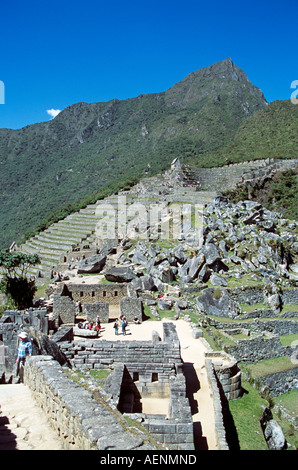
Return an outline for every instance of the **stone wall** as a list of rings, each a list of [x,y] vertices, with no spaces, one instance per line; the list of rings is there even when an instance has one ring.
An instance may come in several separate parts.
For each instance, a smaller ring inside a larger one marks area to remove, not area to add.
[[[227,350],[239,361],[250,363],[257,362],[266,359],[281,357],[291,357],[295,352],[295,346],[282,346],[279,337],[276,335],[269,334],[267,335],[254,335],[253,337],[245,339],[238,339],[235,346],[231,345],[227,346]]]
[[[76,316],[76,302],[69,297],[56,292],[53,296],[53,310],[51,318],[55,325],[55,327],[59,327],[62,324],[74,324]]]
[[[259,380],[263,388],[265,388],[269,390],[271,396],[278,396],[286,393],[292,390],[297,390],[298,380],[298,367],[296,366],[291,369],[270,374],[260,377]]]
[[[104,450],[108,448],[112,450],[142,450],[155,449],[155,446],[146,444],[146,436],[141,433],[136,434],[127,430],[121,417],[116,411],[96,401],[91,393],[68,378],[59,364],[48,356],[33,356],[27,360],[25,371],[25,384],[29,386],[36,401],[46,414],[49,421],[61,439],[64,450]]]
[[[140,298],[134,297],[125,297],[120,300],[120,313],[125,316],[128,322],[132,322],[135,317],[137,317],[140,323],[141,321],[142,323],[143,311],[142,302]]]
[[[228,289],[230,296],[236,301],[241,304],[247,304],[252,305],[264,302],[264,288],[263,284],[258,286],[248,287],[249,286],[238,288]],[[298,288],[283,288],[280,294],[281,299],[283,304],[298,304]]]
[[[135,341],[127,342],[95,341],[88,340],[72,342],[62,341],[59,345],[74,367],[82,369],[108,368],[112,370],[105,386],[106,397],[121,411],[125,411],[142,417],[145,427],[165,448],[173,450],[194,450],[192,417],[189,401],[186,395],[186,384],[182,369],[180,345],[175,326],[171,323],[164,323],[163,341],[154,334],[154,341],[139,342]],[[53,361],[38,356],[28,363],[28,370],[26,374],[26,383],[32,387],[35,397],[40,405],[44,407],[54,427],[65,440],[65,449],[91,449],[96,447],[102,449],[98,437],[104,435],[103,420],[110,431],[112,436],[105,436],[105,443],[114,441],[114,433],[120,433],[119,424],[109,423],[112,417],[105,414],[97,418],[97,425],[94,421],[94,411],[89,409],[88,402],[92,405],[91,398],[88,394],[81,396],[80,387],[72,385]],[[169,398],[169,415],[161,415],[139,414],[134,408],[141,398]],[[84,408],[89,411],[91,428],[87,419],[85,426],[88,432],[83,432],[79,429],[85,422],[80,423],[80,416],[84,415]],[[132,441],[137,449],[144,444],[139,441]],[[122,439],[119,443],[124,451],[128,448]],[[125,397],[131,394],[131,401],[124,403]],[[132,439],[125,437],[130,444]],[[94,435],[97,440],[90,440]]]
[[[86,302],[90,303],[95,302],[107,302],[112,305],[119,305],[120,300],[124,297],[129,296],[131,293],[127,284],[109,284],[93,285],[91,286],[87,284],[68,284],[67,289],[72,299],[82,304]]]
[[[263,176],[270,173],[273,170],[282,170],[294,168],[298,165],[298,159],[271,159],[266,159],[242,162],[226,165],[222,167],[204,168],[193,168],[189,169],[189,176],[191,176],[192,180],[198,182],[201,190],[210,190],[221,191],[232,188],[243,181]]]
[[[221,386],[223,392],[227,400],[233,400],[238,398],[242,396],[241,376],[241,372],[237,364],[237,360],[233,357],[223,351],[213,351],[211,352],[206,352],[205,354],[206,360],[211,359],[212,361],[216,376]]]
[[[246,329],[258,333],[264,333],[269,332],[273,334],[279,335],[283,335],[294,334],[298,333],[298,323],[296,320],[286,319],[274,319],[265,321],[258,318],[254,318],[253,321],[233,321],[233,329]],[[215,318],[210,321],[210,326],[214,326],[218,329],[229,330],[231,327],[231,323],[227,323],[218,321]]]
[[[83,306],[83,314],[86,315],[86,320],[90,322],[95,322],[97,315],[99,315],[101,323],[108,323],[109,321],[109,304],[106,302],[95,302],[91,303],[85,302]]]
[[[264,291],[263,293],[264,286],[259,285],[261,286],[246,287],[230,289],[228,289],[228,291],[233,300],[239,303],[240,304],[245,304],[252,305],[264,302]]]
[[[217,377],[215,372],[213,363],[211,358],[205,358],[205,364],[209,383],[213,393],[214,401],[215,426],[216,430],[216,437],[218,444],[220,450],[230,450],[227,442],[225,426],[224,425],[224,419],[223,414],[222,403],[219,390],[217,383]]]
[[[142,398],[138,388],[138,384],[128,372],[125,364],[118,364],[108,378],[105,385],[105,391],[113,404],[124,412],[124,415],[142,421],[143,426],[155,437],[157,441],[168,449],[175,450],[194,450],[193,433],[193,422],[188,398],[186,396],[186,384],[184,375],[180,372],[175,376],[171,376],[166,393],[169,397],[169,409],[165,410],[165,414],[150,414],[142,412],[142,407],[137,403]],[[132,399],[123,403],[122,396],[132,395]],[[134,400],[141,412],[134,411]]]
[[[46,309],[38,309],[30,308],[28,311],[6,310],[0,320],[0,377],[6,373],[13,374],[15,371],[15,363],[17,356],[17,352],[19,340],[17,335],[24,330],[34,335],[36,332],[47,334],[49,325]],[[37,350],[36,345],[33,343],[33,352]]]

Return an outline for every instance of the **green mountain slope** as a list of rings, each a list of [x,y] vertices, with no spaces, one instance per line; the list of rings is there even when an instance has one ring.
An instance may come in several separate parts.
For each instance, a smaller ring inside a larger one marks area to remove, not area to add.
[[[123,101],[115,100],[103,103],[78,103],[66,108],[52,121],[28,126],[20,130],[0,129],[0,164],[1,172],[0,195],[0,247],[8,245],[14,240],[19,241],[23,233],[36,225],[54,211],[68,203],[73,203],[112,183],[120,183],[130,177],[139,177],[146,173],[155,174],[166,169],[176,156],[183,162],[191,158],[199,163],[205,153],[219,149],[230,142],[239,127],[247,117],[265,108],[267,104],[262,92],[250,83],[245,73],[228,59],[208,67],[194,72],[165,92],[143,95]]]
[[[229,162],[239,162],[245,160],[251,160],[269,158],[297,158],[298,138],[297,134],[298,122],[298,106],[288,101],[275,101],[271,103],[263,110],[248,117],[239,127],[233,138],[227,145],[223,146],[215,151],[208,152],[200,160],[193,158],[190,163],[195,166],[215,166]]]

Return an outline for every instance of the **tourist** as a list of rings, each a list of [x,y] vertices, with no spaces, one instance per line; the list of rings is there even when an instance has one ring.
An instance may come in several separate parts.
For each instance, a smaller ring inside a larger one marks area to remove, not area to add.
[[[20,342],[18,348],[18,354],[16,362],[17,366],[17,373],[20,377],[20,381],[23,382],[24,364],[25,366],[26,359],[27,357],[32,355],[32,345],[30,341],[26,332],[22,332],[17,336],[20,338]]]
[[[122,328],[122,334],[125,335],[126,335],[126,329],[127,323],[125,317],[123,317],[121,326]]]
[[[90,322],[88,326],[88,329],[91,330],[93,329],[93,322]]]
[[[136,315],[133,319],[134,324],[140,324],[140,322],[137,316]]]
[[[101,327],[101,325],[99,315],[97,315],[96,320],[96,331],[99,331]]]
[[[113,326],[115,333],[115,335],[118,335],[118,330],[119,326],[118,321],[116,318],[114,325]]]

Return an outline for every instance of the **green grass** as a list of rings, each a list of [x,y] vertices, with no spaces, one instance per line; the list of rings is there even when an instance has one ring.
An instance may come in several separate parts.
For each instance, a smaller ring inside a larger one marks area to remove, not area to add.
[[[281,342],[282,346],[289,346],[295,341],[296,341],[298,345],[298,334],[291,334],[287,335],[282,335],[279,337]]]
[[[276,405],[280,405],[287,409],[288,412],[294,416],[298,417],[298,390],[293,390],[289,392],[278,397],[275,397],[275,401]]]
[[[267,405],[266,400],[260,397],[256,389],[255,389],[248,383],[242,380],[242,385],[244,389],[244,393],[241,398],[229,402],[229,408],[233,418],[237,433],[240,449],[241,450],[268,450],[268,448],[264,438],[260,424],[260,420],[263,412],[262,405]]]
[[[248,313],[253,312],[256,310],[260,309],[264,309],[268,308],[268,305],[266,305],[262,302],[263,303],[252,304],[254,305],[246,304],[240,304],[241,309],[243,313]]]
[[[251,377],[255,379],[278,372],[291,369],[298,366],[298,365],[294,365],[289,357],[278,357],[276,358],[272,358],[257,362],[258,363],[249,364],[245,366],[251,373]]]
[[[229,408],[232,415],[238,438],[240,450],[268,450],[261,428],[259,421],[263,412],[262,405],[268,406],[267,400],[261,397],[257,390],[248,382],[242,380],[242,385],[245,392],[241,398],[229,402]],[[298,447],[298,435],[291,423],[281,416],[281,414],[276,408],[272,408],[273,417],[281,426],[288,445],[287,449],[296,450]],[[274,401],[276,405],[281,405],[293,416],[297,416],[298,390],[294,390],[278,397],[274,397]]]
[[[100,370],[90,370],[90,374],[94,379],[99,380],[104,380],[110,375],[111,371],[110,369],[102,369]]]

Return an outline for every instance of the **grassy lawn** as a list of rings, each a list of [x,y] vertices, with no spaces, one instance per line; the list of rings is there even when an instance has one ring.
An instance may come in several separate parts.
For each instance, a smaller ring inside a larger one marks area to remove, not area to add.
[[[252,378],[256,378],[282,371],[294,368],[295,366],[291,361],[291,358],[287,357],[279,357],[277,358],[273,358],[264,360],[253,364],[245,365],[245,367],[250,371]]]
[[[281,342],[282,346],[289,346],[295,341],[297,341],[298,343],[298,334],[291,334],[287,335],[282,335],[279,337]]]
[[[288,412],[293,416],[297,416],[298,414],[298,390],[293,390],[289,392],[278,397],[275,397],[274,400],[277,405],[280,405],[287,409]]]

